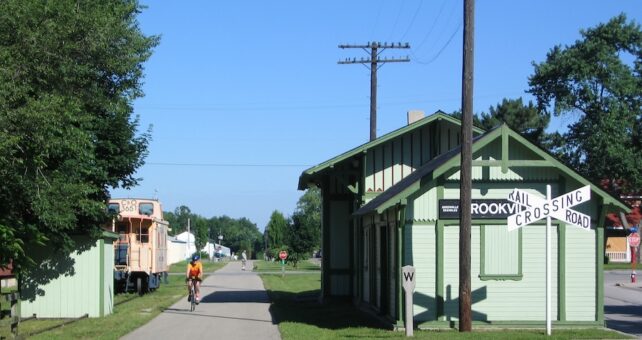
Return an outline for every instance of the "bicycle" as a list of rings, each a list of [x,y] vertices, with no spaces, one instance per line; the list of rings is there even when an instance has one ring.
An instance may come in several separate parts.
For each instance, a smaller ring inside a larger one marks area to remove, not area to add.
[[[196,302],[196,298],[195,289],[197,280],[193,279],[191,281],[189,298],[188,298],[190,302],[190,310],[191,312],[195,310]]]

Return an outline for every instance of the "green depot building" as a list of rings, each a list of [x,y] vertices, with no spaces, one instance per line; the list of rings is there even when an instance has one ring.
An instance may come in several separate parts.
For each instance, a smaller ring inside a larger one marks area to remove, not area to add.
[[[456,327],[458,318],[459,220],[460,121],[442,112],[437,112],[304,171],[299,178],[299,190],[318,185],[322,193],[322,299],[350,299],[361,308],[372,311],[395,327],[403,327],[404,310],[401,267],[412,264],[416,271],[416,288],[414,292],[414,324],[421,328]],[[604,326],[603,289],[604,229],[605,215],[610,212],[630,211],[626,205],[586,179],[516,132],[504,125],[487,132],[474,127],[472,174],[471,282],[473,326],[544,327],[546,318],[545,304],[546,268],[545,218],[509,232],[506,217],[517,210],[507,198],[516,189],[546,199],[546,185],[551,185],[553,198],[585,186],[590,186],[591,200],[571,208],[590,217],[583,222],[586,230],[553,218],[551,227],[552,318],[554,326]]]

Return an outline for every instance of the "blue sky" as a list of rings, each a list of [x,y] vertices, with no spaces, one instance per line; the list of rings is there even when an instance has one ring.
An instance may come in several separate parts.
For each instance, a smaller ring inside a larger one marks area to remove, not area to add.
[[[113,189],[112,197],[158,197],[167,211],[183,204],[204,217],[227,215],[234,218],[247,217],[263,230],[273,210],[291,215],[302,192],[296,190],[298,177],[303,170],[369,141],[370,70],[360,64],[338,65],[336,61],[369,56],[361,49],[338,49],[338,44],[364,44],[370,41],[410,43],[411,50],[393,49],[382,52],[382,57],[410,57],[411,62],[385,64],[378,71],[378,137],[405,125],[407,110],[418,109],[429,114],[438,110],[449,112],[459,109],[461,101],[463,1],[438,0],[300,1],[142,1],[148,8],[138,17],[144,34],[161,35],[161,42],[145,66],[144,96],[134,103],[135,113],[140,116],[141,131],[152,125],[150,154],[136,176],[142,178],[140,185],[130,190]],[[504,98],[530,97],[525,93],[533,62],[542,62],[552,46],[571,44],[580,37],[578,30],[594,26],[622,12],[638,23],[642,23],[642,4],[632,0],[588,1],[488,1],[476,1],[475,18],[474,112],[486,111]],[[569,122],[569,118],[555,120],[550,129],[563,129]]]

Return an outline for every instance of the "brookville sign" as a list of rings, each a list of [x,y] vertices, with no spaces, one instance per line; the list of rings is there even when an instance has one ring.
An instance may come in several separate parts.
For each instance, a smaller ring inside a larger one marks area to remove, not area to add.
[[[471,203],[471,217],[474,219],[495,219],[506,218],[511,215],[515,214],[525,209],[523,206],[505,199],[473,199]],[[459,213],[460,201],[455,199],[441,199],[439,202],[439,219],[459,219]]]

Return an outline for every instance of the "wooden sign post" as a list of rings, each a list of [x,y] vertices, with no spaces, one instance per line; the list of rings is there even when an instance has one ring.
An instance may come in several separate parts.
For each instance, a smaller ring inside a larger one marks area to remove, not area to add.
[[[414,329],[413,320],[414,317],[413,312],[413,294],[415,287],[415,268],[412,266],[402,266],[402,272],[403,286],[405,293],[405,331],[407,337],[413,336],[413,327]]]

